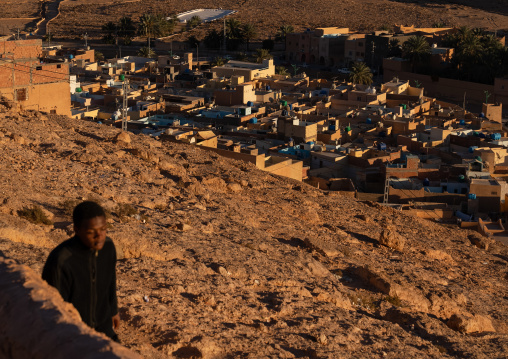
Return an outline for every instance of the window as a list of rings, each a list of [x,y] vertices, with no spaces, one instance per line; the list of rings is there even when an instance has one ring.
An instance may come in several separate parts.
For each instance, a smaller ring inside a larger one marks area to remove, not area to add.
[[[169,65],[170,64],[170,60],[167,60],[167,64]]]
[[[63,66],[60,64],[58,64],[57,67],[59,69]]]
[[[15,92],[16,101],[26,101],[28,98],[27,93],[27,89],[25,88],[21,88],[23,89],[16,89]]]
[[[362,101],[362,97],[361,96],[357,96],[357,101]]]
[[[359,42],[358,45],[359,46],[361,46],[359,47],[363,46],[363,42]]]
[[[42,66],[38,66],[37,65],[36,70],[42,70]]]
[[[491,192],[492,195],[496,195],[498,193],[494,192]]]

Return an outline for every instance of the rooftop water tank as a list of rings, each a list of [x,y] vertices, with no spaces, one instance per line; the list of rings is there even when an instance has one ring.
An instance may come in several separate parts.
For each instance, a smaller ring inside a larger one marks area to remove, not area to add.
[[[125,79],[125,75],[123,74],[121,74],[119,78],[120,78],[120,81],[124,81]]]
[[[468,199],[474,199],[472,200],[476,199],[476,194],[472,193],[468,194]]]
[[[474,153],[474,150],[478,148],[478,146],[470,146],[468,150],[469,153]]]
[[[485,116],[485,115],[482,111],[479,115],[480,118],[484,118]]]
[[[379,150],[385,151],[387,147],[385,143],[381,142],[377,144],[378,151]]]
[[[78,93],[81,93],[82,92],[82,88],[79,87],[74,90]]]
[[[478,135],[480,138],[486,138],[486,134],[480,132]]]
[[[283,107],[287,106],[287,104],[288,104],[286,100],[282,100],[281,103]]]
[[[494,140],[500,140],[501,138],[501,134],[499,133],[493,133],[495,134],[491,134],[491,139]]]
[[[429,186],[430,184],[430,180],[427,178],[426,177],[423,181],[423,186]]]
[[[479,156],[475,156],[474,159],[480,162],[482,162],[482,158]]]
[[[329,125],[329,131],[335,131],[336,130],[336,126],[334,125]]]
[[[465,125],[465,120],[463,119],[462,118],[459,122],[460,125]]]
[[[251,101],[248,101],[247,104],[248,107],[251,107],[255,104]]]
[[[464,182],[465,180],[465,176],[461,174],[461,175],[458,176],[459,182]]]
[[[71,61],[74,57],[74,55],[70,54],[69,57],[69,58]]]
[[[282,112],[282,116],[288,116],[288,111],[287,110],[283,110]]]
[[[372,124],[372,119],[371,118],[367,118],[366,121],[367,124]]]
[[[258,120],[256,117],[252,117],[254,118],[249,119],[249,123],[254,124],[255,124],[259,121]]]
[[[346,132],[350,132],[351,131],[351,127],[350,126],[346,126],[345,129]]]
[[[269,85],[267,85],[265,89],[267,90],[265,91],[270,91],[271,89]]]

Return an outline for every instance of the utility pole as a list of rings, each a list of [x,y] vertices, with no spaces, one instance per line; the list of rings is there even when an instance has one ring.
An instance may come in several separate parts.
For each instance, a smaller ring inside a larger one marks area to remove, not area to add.
[[[88,47],[87,42],[87,38],[88,36],[86,32],[83,36],[84,36],[85,42],[85,47],[87,50]]]
[[[226,19],[224,16],[224,54],[225,54],[227,49],[226,40]]]
[[[128,97],[129,83],[128,79],[125,79],[123,85],[122,84],[123,93],[123,97],[122,118],[122,131],[127,131],[127,117]]]
[[[372,44],[371,55],[371,67],[374,68],[374,64],[375,52],[375,44],[373,40],[371,43]]]
[[[20,38],[20,30],[21,29],[17,28],[17,40],[21,39]]]
[[[196,58],[197,62],[197,71],[199,71],[199,44],[200,43],[196,44],[197,52]]]

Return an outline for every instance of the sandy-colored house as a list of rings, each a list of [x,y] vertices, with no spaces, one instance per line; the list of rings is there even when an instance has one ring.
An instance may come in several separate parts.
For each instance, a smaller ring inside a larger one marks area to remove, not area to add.
[[[69,68],[68,63],[61,62],[47,63],[41,62],[42,52],[42,43],[41,39],[30,40],[0,41],[0,57],[2,64],[0,68],[0,94],[8,99],[18,102],[23,108],[64,115],[70,115],[71,97],[69,86]]]

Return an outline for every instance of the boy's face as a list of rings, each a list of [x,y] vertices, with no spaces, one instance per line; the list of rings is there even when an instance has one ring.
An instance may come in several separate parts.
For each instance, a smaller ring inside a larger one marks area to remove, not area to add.
[[[107,225],[105,217],[100,216],[86,220],[82,221],[79,227],[75,229],[76,236],[89,248],[95,250],[100,250],[103,248],[106,238],[106,233]]]

